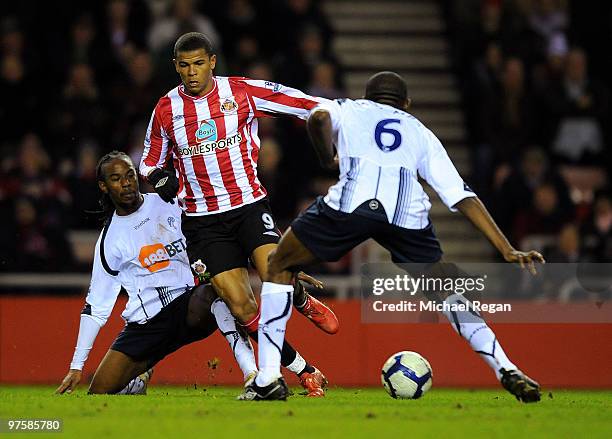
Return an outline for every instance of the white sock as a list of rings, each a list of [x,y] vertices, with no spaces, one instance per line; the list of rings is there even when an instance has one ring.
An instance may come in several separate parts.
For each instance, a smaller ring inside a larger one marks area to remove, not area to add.
[[[235,319],[224,302],[220,299],[216,299],[211,306],[211,311],[215,317],[218,326],[220,331],[224,336],[230,345],[236,360],[245,378],[251,373],[257,370],[253,347],[248,339],[243,338],[237,329]]]
[[[146,394],[146,384],[140,377],[136,377],[129,382],[126,387],[116,393],[119,395],[131,395]]]
[[[296,351],[296,356],[293,362],[287,366],[287,369],[292,372],[296,374],[298,374],[303,371],[306,366],[306,362],[301,355],[297,352]]]
[[[482,358],[494,371],[499,380],[501,376],[500,369],[512,370],[517,368],[508,358],[493,332],[479,314],[475,311],[445,311],[444,314],[450,322],[453,327],[462,337],[466,339],[474,351],[478,353]],[[462,295],[453,294],[444,300],[450,304],[459,303],[470,304],[469,300]]]
[[[264,282],[261,291],[261,314],[258,329],[258,343],[259,373],[256,379],[256,384],[260,386],[266,386],[281,376],[280,370],[281,352],[284,341],[286,324],[291,314],[293,286],[268,282]]]

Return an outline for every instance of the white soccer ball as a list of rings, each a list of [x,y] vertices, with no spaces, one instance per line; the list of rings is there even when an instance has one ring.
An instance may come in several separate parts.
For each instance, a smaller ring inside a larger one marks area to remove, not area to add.
[[[402,399],[415,399],[419,398],[430,389],[432,382],[432,370],[428,361],[418,353],[409,351],[403,351],[394,354],[385,362],[382,368],[381,380],[384,387],[391,397]]]

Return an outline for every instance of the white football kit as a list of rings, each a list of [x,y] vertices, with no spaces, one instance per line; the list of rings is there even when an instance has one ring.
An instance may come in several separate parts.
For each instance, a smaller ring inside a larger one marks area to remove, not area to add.
[[[340,178],[324,198],[325,203],[334,210],[350,213],[365,202],[374,199],[381,203],[390,224],[409,229],[424,229],[429,223],[430,200],[418,180],[419,175],[432,186],[447,207],[454,211],[453,206],[464,198],[475,196],[460,176],[438,138],[415,117],[406,112],[390,106],[363,99],[357,100],[340,99],[320,104],[313,110],[324,109],[331,115],[333,137],[340,163]]]
[[[71,369],[82,369],[99,330],[106,322],[112,311],[122,286],[128,294],[128,301],[122,315],[126,322],[143,324],[151,319],[173,300],[183,294],[195,284],[187,255],[184,236],[181,231],[181,210],[177,204],[166,203],[156,194],[143,194],[144,201],[137,211],[125,216],[113,215],[104,227],[96,244],[91,282],[82,314],[79,335]]]
[[[129,296],[127,304],[122,316],[128,323],[144,323],[149,320],[174,299],[194,285],[194,279],[190,267],[186,249],[185,238],[181,231],[181,210],[177,204],[166,203],[156,194],[143,194],[144,202],[136,212],[125,216],[114,214],[102,231],[96,244],[92,278],[86,301],[91,307],[91,316],[104,323],[110,314],[120,290],[124,288]]]

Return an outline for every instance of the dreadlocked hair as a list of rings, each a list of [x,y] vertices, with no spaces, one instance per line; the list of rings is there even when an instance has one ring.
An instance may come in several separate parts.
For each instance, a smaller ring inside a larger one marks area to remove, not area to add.
[[[98,202],[100,210],[89,212],[98,216],[103,224],[106,225],[116,209],[110,197],[107,193],[102,192],[101,196]],[[102,170],[103,165],[117,158],[124,160],[132,164],[131,158],[125,152],[114,150],[101,157],[96,166],[96,178],[98,182],[105,182],[105,176]]]

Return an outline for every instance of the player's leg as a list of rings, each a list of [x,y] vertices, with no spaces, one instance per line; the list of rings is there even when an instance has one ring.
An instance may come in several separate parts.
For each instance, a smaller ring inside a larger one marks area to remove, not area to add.
[[[216,274],[211,278],[211,282],[218,296],[224,300],[231,312],[240,323],[247,326],[258,317],[258,308],[250,283],[248,272],[246,268],[235,268]]]
[[[451,305],[462,304],[467,307],[467,311],[444,311],[443,313],[455,331],[467,341],[475,352],[481,357],[494,372],[504,388],[514,395],[520,400],[526,402],[534,402],[540,400],[539,384],[521,372],[518,368],[508,357],[494,332],[476,310],[470,309],[472,298],[464,294],[453,293],[446,296],[443,300]],[[453,263],[447,263],[442,260],[429,268],[428,276],[443,278],[471,277]]]
[[[327,387],[328,381],[321,371],[304,359],[297,350],[295,350],[289,341],[285,338],[281,351],[281,365],[293,373],[298,377],[303,388],[307,391],[306,396],[311,397],[320,397],[325,396],[325,388]],[[256,330],[255,332],[248,333],[254,341],[258,342],[258,334]]]
[[[333,311],[323,303],[308,293],[305,288],[304,282],[298,279],[293,279],[293,304],[296,309],[323,331],[329,334],[335,334],[339,328],[339,323],[337,318]],[[251,255],[251,260],[258,272],[260,279],[265,282],[269,280],[268,271],[268,259],[277,250],[278,244],[265,244],[254,249]],[[305,255],[299,259],[305,261],[309,264],[316,262],[316,258],[295,238],[295,245],[289,251],[296,254]]]
[[[277,273],[275,278],[276,282],[272,282],[267,270],[269,257],[273,257],[271,253],[276,248],[276,244],[266,244],[255,248],[252,253],[251,259],[262,275],[261,304],[261,313],[258,334],[259,368],[259,373],[255,381],[258,386],[264,387],[281,377],[280,366],[286,326],[291,314],[294,287],[293,286],[293,274],[289,271],[284,271]]]
[[[275,224],[272,212],[268,201],[264,199],[250,206],[242,218],[237,228],[237,235],[242,247],[249,256],[258,273],[261,280],[266,282],[267,276],[267,270],[268,254],[275,249],[280,239],[281,233]],[[296,309],[322,330],[331,334],[337,332],[339,326],[337,318],[331,310],[321,302],[309,295],[301,282],[296,282],[294,287],[293,294],[293,304]]]
[[[222,298],[228,306],[233,315],[243,324],[248,324],[257,317],[257,303],[250,287],[247,268],[248,260],[248,255],[241,247],[236,236],[236,228],[245,209],[244,207],[236,210],[215,215],[197,217],[183,216],[181,225],[183,233],[187,240],[187,250],[192,269],[199,265],[212,276],[211,282],[218,296]]]
[[[353,247],[366,239],[362,231],[358,231],[353,227],[343,227],[342,221],[347,219],[348,215],[325,207],[321,197],[311,207],[294,222],[288,236],[280,239],[279,246],[268,257],[268,275],[262,286],[262,313],[260,327],[259,359],[261,368],[264,356],[269,367],[266,375],[257,378],[255,386],[263,384],[272,377],[280,373],[278,345],[274,343],[274,333],[270,333],[270,325],[283,320],[284,324],[278,331],[280,343],[284,338],[284,331],[288,317],[285,313],[290,313],[292,294],[293,267],[310,264],[318,260],[337,260]],[[303,245],[306,236],[310,237],[309,246]],[[265,303],[271,303],[270,308],[264,312]],[[301,237],[297,234],[293,234],[299,226]],[[340,246],[337,241],[330,247],[330,242],[340,240]],[[259,246],[252,246],[253,250]],[[295,246],[291,246],[291,241]]]
[[[253,348],[248,338],[243,336],[241,332],[238,330],[235,318],[231,313],[225,302],[218,297],[211,285],[202,285],[194,288],[189,301],[186,319],[188,327],[195,329],[195,337],[201,330],[205,334],[209,333],[214,322],[228,342],[236,360],[243,373],[246,382],[250,377],[254,377],[257,371],[257,367]]]
[[[517,367],[510,361],[494,333],[484,320],[476,311],[469,309],[470,300],[463,295],[455,294],[445,294],[438,292],[436,297],[450,304],[462,303],[468,305],[468,310],[462,311],[443,312],[457,333],[462,336],[493,370],[503,386],[520,399],[527,402],[539,400],[539,387],[535,381],[531,380],[519,371]],[[424,274],[436,278],[454,278],[460,276],[469,277],[454,264],[443,262],[441,248],[431,225],[422,230],[409,230],[392,225],[386,224],[378,229],[374,239],[391,252],[393,262],[399,264],[406,264],[413,263],[413,268],[419,272],[412,275]],[[410,266],[403,266],[406,270],[411,271]],[[517,379],[521,375],[522,381]]]
[[[150,368],[148,361],[137,361],[125,354],[121,352],[109,349],[96,371],[88,392],[91,394],[144,394],[151,373],[147,374]],[[143,373],[148,375],[140,377]]]

